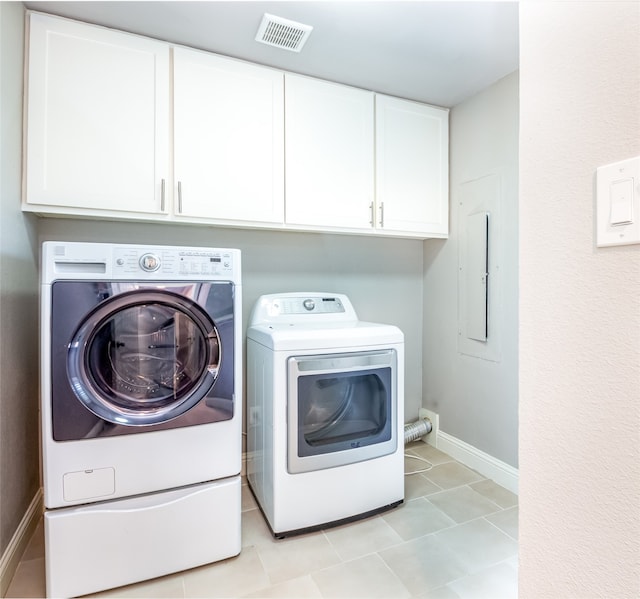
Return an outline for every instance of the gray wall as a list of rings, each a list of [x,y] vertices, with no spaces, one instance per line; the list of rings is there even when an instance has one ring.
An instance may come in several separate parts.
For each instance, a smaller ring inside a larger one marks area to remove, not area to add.
[[[518,270],[517,266],[518,250],[517,228],[518,218],[518,73],[513,73],[451,110],[450,122],[450,236],[448,241],[431,240],[424,243],[424,376],[423,380],[424,406],[440,415],[440,430],[461,440],[514,467],[518,466],[518,334]],[[489,249],[489,310],[487,343],[471,342],[460,333],[464,328],[459,318],[459,307],[465,298],[461,297],[458,280],[462,238],[465,234],[465,212],[470,208],[490,212]],[[485,181],[491,176],[498,191],[491,194],[480,181]]]
[[[243,305],[243,321],[245,329],[253,302],[262,294],[286,291],[322,291],[346,293],[353,303],[360,319],[397,325],[405,333],[405,349],[407,356],[405,406],[407,420],[416,419],[421,402],[422,364],[422,241],[315,234],[286,233],[177,225],[173,226],[133,223],[87,221],[59,219],[41,219],[38,224],[39,241],[54,240],[105,241],[111,242],[189,245],[238,248],[242,251]]]
[[[4,552],[39,487],[38,402],[38,345],[37,336],[38,310],[38,290],[35,218],[23,216],[20,210],[21,176],[22,97],[23,7],[17,2],[0,2],[0,302],[0,555]]]

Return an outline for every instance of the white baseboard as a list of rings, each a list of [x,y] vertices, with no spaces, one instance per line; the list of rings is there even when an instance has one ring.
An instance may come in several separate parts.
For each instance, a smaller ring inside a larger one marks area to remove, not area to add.
[[[518,495],[519,481],[519,470],[450,435],[434,428],[434,432],[426,436],[422,440],[446,453],[455,459],[512,492]],[[246,477],[248,453],[243,452],[242,459],[242,468],[241,475]]]
[[[518,495],[519,477],[519,471],[515,468],[444,432],[438,429],[435,446],[455,459],[512,492]]]
[[[0,597],[5,597],[9,586],[17,568],[21,558],[37,526],[43,511],[43,496],[42,489],[39,489],[34,497],[3,554],[0,559]]]

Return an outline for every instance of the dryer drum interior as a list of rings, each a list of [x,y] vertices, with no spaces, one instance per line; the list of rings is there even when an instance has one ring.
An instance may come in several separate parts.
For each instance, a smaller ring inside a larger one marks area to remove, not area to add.
[[[379,377],[368,375],[358,375],[342,377],[320,378],[306,385],[306,393],[301,392],[299,396],[306,397],[306,409],[301,411],[302,429],[305,442],[311,446],[325,445],[339,441],[348,441],[365,438],[380,433],[387,421],[385,406],[385,389]]]
[[[163,290],[130,292],[116,296],[102,303],[86,317],[73,336],[67,358],[67,368],[72,388],[79,400],[99,417],[116,424],[145,425],[162,422],[180,415],[200,401],[214,383],[220,368],[221,341],[214,323],[199,306],[187,298]]]
[[[291,474],[331,468],[394,453],[397,447],[396,421],[397,407],[397,355],[394,347],[369,351],[292,356],[288,358],[288,388],[287,471]]]

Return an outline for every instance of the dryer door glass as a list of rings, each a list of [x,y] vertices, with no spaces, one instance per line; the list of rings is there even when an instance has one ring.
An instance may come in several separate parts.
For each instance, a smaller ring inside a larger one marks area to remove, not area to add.
[[[384,430],[388,420],[388,407],[386,387],[389,376],[388,369],[353,375],[345,373],[306,376],[299,381],[299,428],[303,442],[299,450],[300,455],[311,455],[323,452],[323,447],[347,444],[347,448],[365,443],[376,437]]]
[[[396,419],[396,355],[394,349],[359,353],[293,357],[289,359],[289,435],[288,468],[291,473],[327,468],[369,459],[390,453],[397,448]]]
[[[69,348],[67,368],[72,387],[78,398],[94,413],[104,419],[117,424],[144,425],[167,421],[180,415],[196,404],[209,390],[215,381],[220,364],[220,340],[216,328],[204,311],[190,299],[169,292],[157,290],[123,294],[105,302],[87,317],[76,333]]]

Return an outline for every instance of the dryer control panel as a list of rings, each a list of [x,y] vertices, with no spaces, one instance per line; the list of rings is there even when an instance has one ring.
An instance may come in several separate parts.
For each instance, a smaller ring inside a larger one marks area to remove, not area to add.
[[[292,323],[305,322],[310,324],[317,321],[341,322],[358,320],[355,311],[347,296],[341,294],[294,292],[294,293],[266,295],[260,297],[255,305],[250,321],[251,325],[270,323]]]
[[[295,314],[344,313],[345,309],[339,297],[331,296],[327,297],[324,296],[320,297],[292,298],[284,297],[280,299],[276,299],[270,304],[272,314]]]

